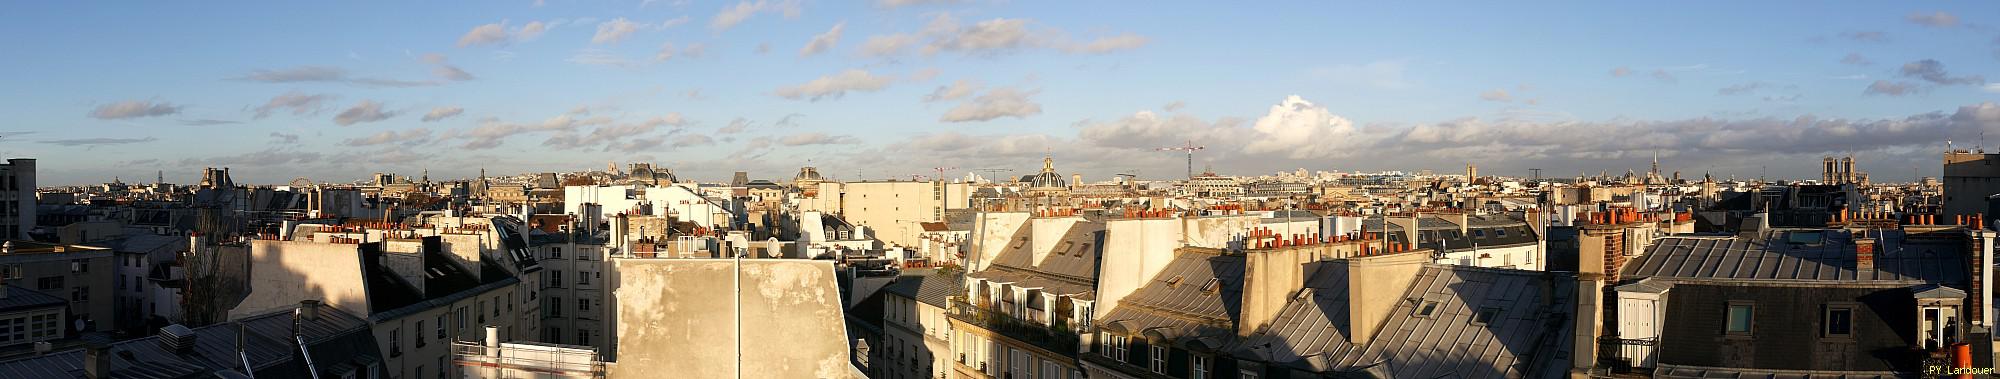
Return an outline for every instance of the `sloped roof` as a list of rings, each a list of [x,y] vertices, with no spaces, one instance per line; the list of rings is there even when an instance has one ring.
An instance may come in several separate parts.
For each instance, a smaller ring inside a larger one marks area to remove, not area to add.
[[[1177,249],[1175,258],[1161,272],[1120,302],[1099,324],[1106,329],[1132,334],[1153,334],[1186,342],[1196,342],[1208,349],[1220,349],[1233,341],[1236,318],[1239,313],[1245,259],[1241,256],[1220,255],[1220,250],[1197,248]]]
[[[7,311],[56,306],[66,306],[68,302],[66,299],[27,288],[18,286],[1,284],[0,291],[6,291],[6,296],[0,299],[0,311]]]
[[[1623,271],[1625,278],[1749,279],[1857,281],[1853,240],[1848,233],[1839,231],[1803,231],[1824,234],[1818,244],[1796,244],[1787,242],[1789,232],[1771,233],[1767,239],[1751,240],[1742,238],[1688,237],[1667,237],[1659,239],[1645,254],[1628,263]],[[1908,243],[1899,231],[1890,231],[1877,239],[1874,275],[1859,278],[1873,280],[1913,280],[1931,283],[1965,284],[1967,276],[1962,246],[1938,242]]]
[[[243,359],[237,351],[238,329],[234,322],[194,328],[196,345],[188,354],[177,354],[163,346],[157,337],[149,336],[115,342],[110,348],[113,378],[181,378],[228,370],[242,371]],[[322,304],[317,319],[303,322],[305,337],[316,362],[324,369],[353,360],[380,360],[366,322],[353,314]],[[259,374],[281,377],[308,377],[303,364],[294,360],[292,333],[293,322],[292,309],[288,309],[246,317],[238,321],[246,332],[244,353]],[[85,352],[82,348],[0,362],[0,378],[84,378]]]
[[[1426,264],[1373,338],[1360,345],[1348,343],[1347,271],[1336,266],[1318,270],[1306,284],[1309,295],[1285,305],[1271,325],[1233,349],[1236,355],[1315,372],[1378,371],[1396,377],[1512,378],[1568,368],[1562,358],[1572,348],[1566,332],[1571,324],[1568,312],[1573,306],[1574,281],[1543,272]],[[1414,314],[1419,302],[1437,301],[1438,309],[1430,318]],[[1473,322],[1481,310],[1495,311],[1493,319],[1484,324]]]
[[[906,272],[882,290],[886,292],[942,308],[949,308],[949,298],[960,294],[963,290],[962,278],[958,275],[941,275],[932,270],[913,270]]]
[[[1013,244],[1001,251],[985,269],[971,274],[972,277],[998,282],[1014,283],[1020,286],[1042,288],[1047,292],[1087,299],[1094,297],[1098,259],[1102,251],[1102,244],[1099,238],[1105,225],[1099,222],[1077,222],[1066,231],[1057,243],[1051,245],[1051,250],[1039,264],[1035,261],[1034,243],[1028,241],[1032,228],[1024,227],[1017,231],[1011,240]]]

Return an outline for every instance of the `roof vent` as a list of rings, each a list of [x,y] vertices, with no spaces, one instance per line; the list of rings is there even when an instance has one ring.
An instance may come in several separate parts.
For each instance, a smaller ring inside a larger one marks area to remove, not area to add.
[[[179,354],[185,354],[192,351],[196,342],[196,334],[192,329],[180,324],[174,324],[160,328],[158,338],[162,347]]]

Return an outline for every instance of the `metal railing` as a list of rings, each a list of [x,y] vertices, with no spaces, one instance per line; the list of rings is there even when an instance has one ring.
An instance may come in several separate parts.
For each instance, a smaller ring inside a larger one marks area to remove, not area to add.
[[[575,374],[579,373],[600,377],[605,373],[605,368],[594,351],[570,348],[562,349],[526,349],[502,347],[490,347],[475,343],[453,342],[451,348],[453,359],[463,366],[468,363],[537,372],[564,374]]]
[[[990,308],[977,306],[961,299],[953,299],[947,316],[986,329],[1002,336],[1026,343],[1054,352],[1064,354],[1078,352],[1079,336],[1063,327],[1050,327],[1011,316]]]

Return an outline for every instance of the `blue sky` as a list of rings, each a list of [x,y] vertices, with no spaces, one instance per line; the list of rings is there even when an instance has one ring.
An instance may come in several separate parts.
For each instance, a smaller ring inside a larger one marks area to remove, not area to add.
[[[780,180],[807,163],[841,179],[907,177],[942,166],[1033,171],[1046,153],[1064,170],[1095,180],[1123,171],[1161,179],[1183,175],[1181,156],[1150,149],[1192,139],[1207,146],[1195,164],[1235,175],[1288,170],[1459,169],[1469,161],[1494,174],[1523,175],[1537,167],[1552,175],[1643,170],[1654,153],[1683,174],[1812,176],[1820,155],[1852,154],[1884,180],[1935,173],[1944,141],[1977,146],[1984,130],[2000,133],[2000,5],[1982,2],[1773,2],[1377,4],[1320,2],[1291,4],[970,1],[496,2],[155,3],[45,2],[10,4],[0,15],[0,36],[11,58],[0,62],[0,113],[11,116],[0,141],[5,156],[40,158],[45,184],[149,179],[162,169],[170,181],[191,182],[203,166],[229,166],[247,183],[281,183],[298,176],[348,182],[378,171],[439,177],[602,168],[606,162],[653,161],[696,179],[720,180],[737,169]]]

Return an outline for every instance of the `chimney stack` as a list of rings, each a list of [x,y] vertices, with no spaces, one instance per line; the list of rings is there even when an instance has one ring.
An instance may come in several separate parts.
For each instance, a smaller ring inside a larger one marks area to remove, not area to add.
[[[113,355],[109,352],[111,345],[104,341],[93,339],[86,345],[84,368],[86,379],[107,379],[111,377]]]
[[[301,320],[317,320],[319,316],[319,308],[322,302],[318,300],[303,300],[300,302],[299,313]]]
[[[1860,280],[1871,280],[1874,276],[1876,260],[1875,258],[1876,248],[1876,240],[1873,238],[1866,237],[1866,231],[1855,231],[1853,240],[1855,252],[1856,268],[1856,278]]]
[[[496,325],[484,325],[485,337],[484,345],[487,355],[493,357],[498,357],[500,351],[499,347],[501,346],[500,327]]]

